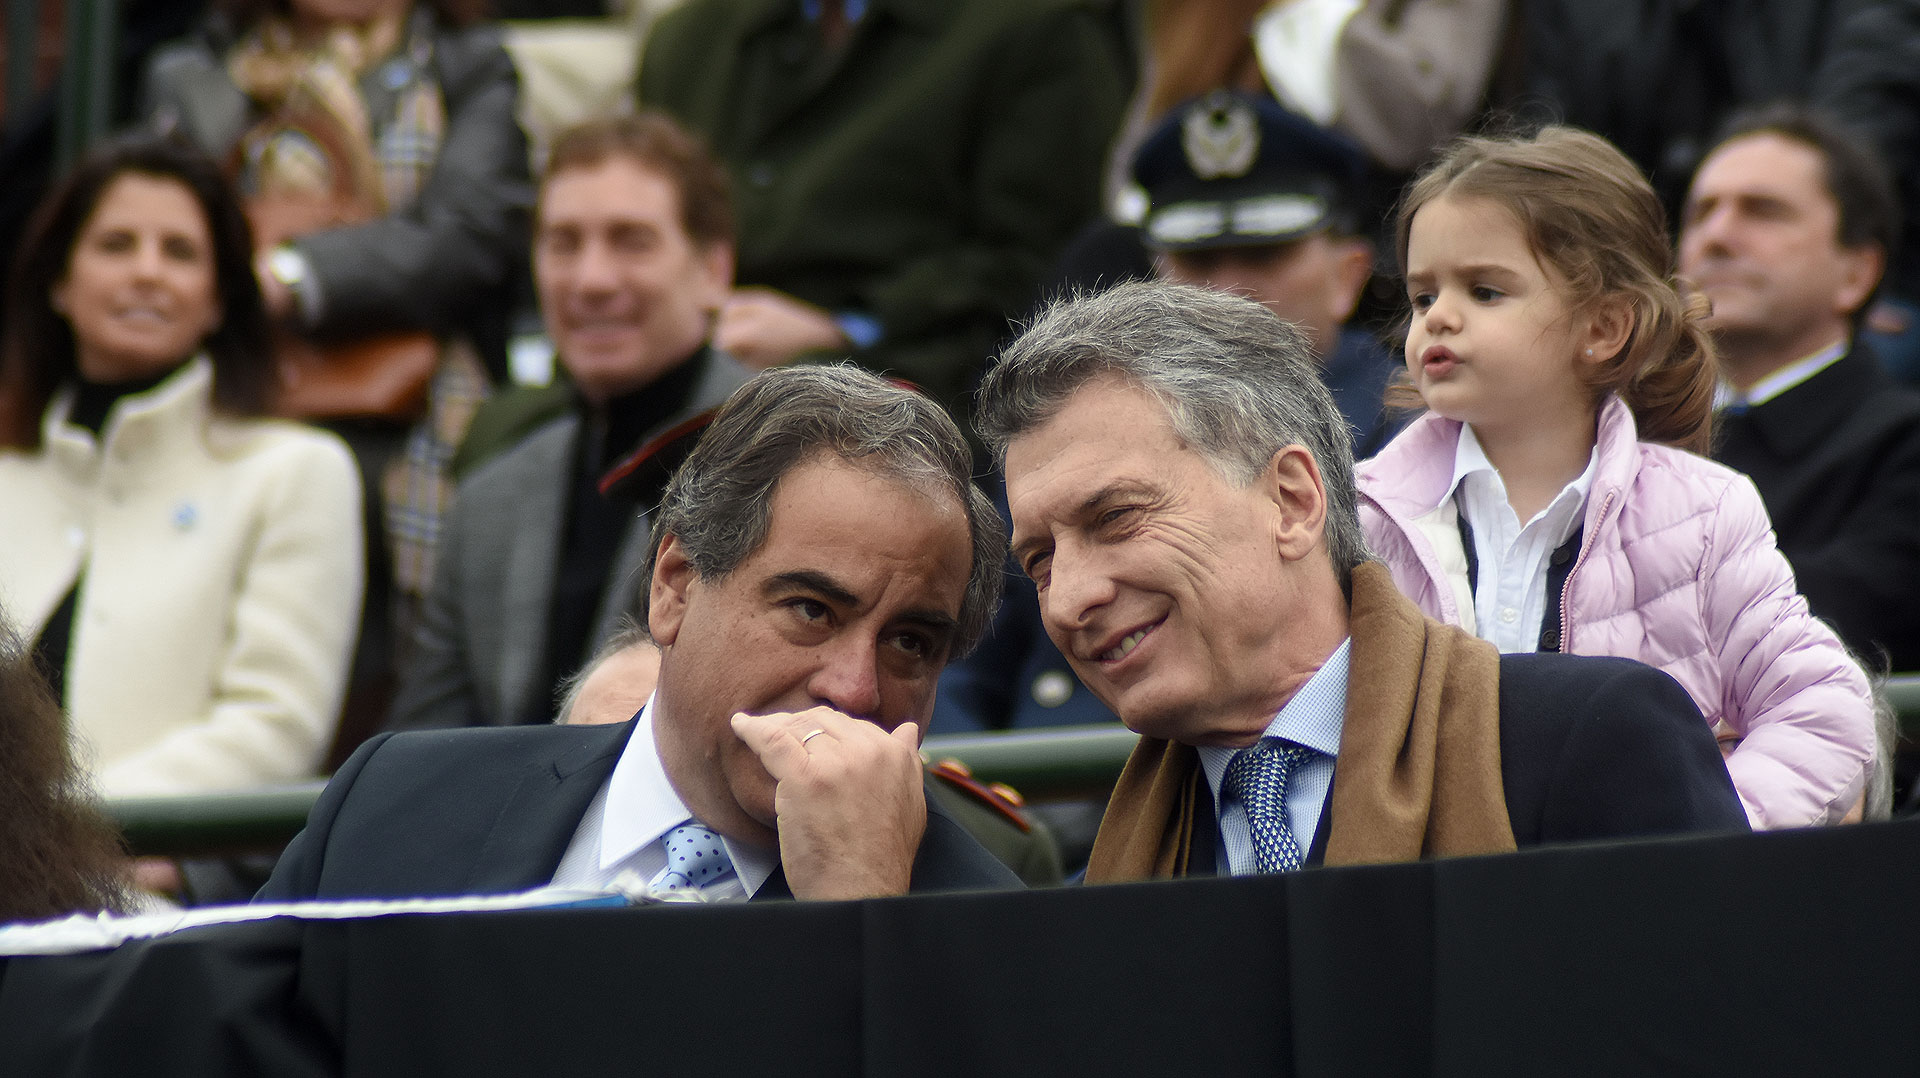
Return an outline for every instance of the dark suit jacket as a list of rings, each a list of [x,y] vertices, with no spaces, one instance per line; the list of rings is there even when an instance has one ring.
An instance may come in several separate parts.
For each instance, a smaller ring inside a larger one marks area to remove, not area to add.
[[[1849,354],[1804,383],[1743,414],[1721,416],[1715,459],[1751,476],[1773,521],[1778,541],[1814,614],[1830,621],[1847,644],[1878,663],[1877,645],[1886,649],[1893,671],[1920,669],[1920,396],[1887,376],[1870,350],[1857,343]]]
[[[1521,848],[1544,844],[1686,833],[1747,831],[1748,823],[1709,728],[1689,696],[1669,675],[1628,659],[1539,653],[1501,655],[1500,735],[1504,792],[1515,839]],[[1206,826],[1193,837],[1192,875],[1216,872],[1217,827]],[[1323,861],[1331,818],[1331,791],[1305,861],[1312,866]],[[1198,820],[1211,821],[1215,813],[1204,781]]]
[[[570,475],[582,417],[570,411],[538,428],[519,443],[485,462],[460,484],[453,508],[445,519],[433,584],[415,633],[413,651],[394,701],[389,727],[403,729],[521,723],[555,688],[544,681],[552,603],[569,511]],[[634,611],[649,542],[647,519],[638,516],[628,527],[603,590],[589,639],[589,652],[613,635],[621,615]],[[715,352],[684,410],[659,427],[663,431],[723,401],[752,374],[736,361]]]
[[[631,721],[621,725],[472,728],[383,734],[365,743],[338,771],[317,802],[304,829],[288,847],[256,901],[412,897],[515,892],[549,883],[586,809],[611,772],[634,727]],[[930,803],[927,826],[913,871],[914,891],[1019,888],[1021,882],[957,824]],[[755,898],[791,897],[782,874],[776,871]]]

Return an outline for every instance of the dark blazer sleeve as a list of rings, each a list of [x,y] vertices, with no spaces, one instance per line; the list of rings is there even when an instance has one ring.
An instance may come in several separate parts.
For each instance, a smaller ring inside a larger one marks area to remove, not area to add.
[[[448,114],[441,148],[415,204],[364,224],[316,232],[296,242],[312,263],[321,294],[320,333],[349,335],[379,330],[453,330],[483,302],[496,302],[514,266],[527,250],[534,191],[528,172],[526,139],[517,121],[518,76],[496,26],[482,25],[436,34],[435,63]]]
[[[959,822],[933,801],[929,799],[927,824],[913,868],[910,889],[913,893],[970,890],[1019,890],[1026,886],[1015,873],[995,857]]]
[[[1519,845],[1688,833],[1746,831],[1750,828],[1709,728],[1689,696],[1671,677],[1649,666],[1627,659],[1546,654],[1501,656],[1501,752],[1509,813]]]
[[[336,772],[311,811],[306,825],[281,855],[269,879],[253,899],[257,902],[310,901],[317,897],[324,861],[333,823],[357,779],[370,759],[393,735],[384,732],[364,742]]]

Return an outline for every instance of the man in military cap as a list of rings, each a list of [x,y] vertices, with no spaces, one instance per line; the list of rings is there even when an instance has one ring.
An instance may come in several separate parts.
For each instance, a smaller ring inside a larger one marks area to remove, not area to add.
[[[1370,333],[1343,325],[1353,315],[1373,265],[1372,243],[1361,235],[1358,205],[1368,166],[1361,150],[1341,136],[1288,111],[1269,98],[1221,90],[1176,108],[1142,144],[1134,163],[1134,178],[1150,200],[1141,232],[1161,278],[1249,296],[1302,330],[1321,362],[1322,377],[1353,431],[1356,456],[1371,456],[1394,431],[1381,412],[1381,396],[1397,362]]]

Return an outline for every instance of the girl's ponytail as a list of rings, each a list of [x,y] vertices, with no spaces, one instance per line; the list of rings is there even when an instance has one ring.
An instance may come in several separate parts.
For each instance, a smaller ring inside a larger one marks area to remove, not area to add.
[[[1702,293],[1682,294],[1666,279],[1635,295],[1638,321],[1634,332],[1615,363],[1603,365],[1602,387],[1616,391],[1632,411],[1641,440],[1675,446],[1704,456],[1710,448],[1714,398],[1719,378],[1717,349],[1703,322],[1712,308]]]

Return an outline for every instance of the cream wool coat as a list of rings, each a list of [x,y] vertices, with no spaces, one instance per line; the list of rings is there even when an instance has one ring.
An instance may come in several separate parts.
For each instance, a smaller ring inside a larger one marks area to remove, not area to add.
[[[284,421],[222,418],[211,410],[211,365],[203,356],[154,389],[116,403],[97,443],[89,431],[65,423],[72,393],[59,394],[46,415],[40,451],[0,450],[0,607],[29,640],[36,638],[84,570],[71,630],[65,702],[82,757],[91,763],[100,792],[109,796],[198,793],[312,776],[336,724],[360,610],[363,582],[361,495],[355,466],[344,444],[330,434]]]

